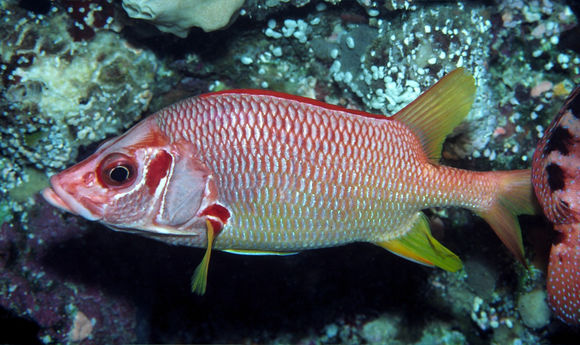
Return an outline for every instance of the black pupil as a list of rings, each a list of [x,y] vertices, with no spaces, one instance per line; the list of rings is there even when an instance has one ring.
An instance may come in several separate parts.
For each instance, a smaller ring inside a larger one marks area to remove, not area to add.
[[[124,166],[119,166],[115,167],[111,170],[109,175],[111,179],[112,180],[120,183],[126,181],[129,177],[130,173],[128,168]]]

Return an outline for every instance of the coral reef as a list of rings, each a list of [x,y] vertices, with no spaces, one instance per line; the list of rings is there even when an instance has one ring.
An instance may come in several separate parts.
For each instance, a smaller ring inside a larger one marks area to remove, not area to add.
[[[201,28],[205,31],[213,31],[223,28],[231,22],[233,16],[240,8],[243,4],[245,0],[183,0],[169,1],[159,0],[153,1],[131,0],[123,0],[123,7],[131,18],[142,19],[153,22],[160,31],[170,33],[182,38],[186,37],[190,28],[195,27]]]
[[[546,292],[541,290],[537,290],[521,295],[518,301],[518,307],[521,318],[525,325],[532,328],[541,328],[545,326],[549,323],[550,313],[546,299]]]
[[[3,172],[0,177],[2,208],[22,210],[22,203],[47,183],[39,176],[65,167],[76,158],[79,148],[93,143],[130,126],[147,108],[153,94],[162,88],[171,72],[165,69],[153,53],[133,47],[112,30],[112,25],[102,27],[99,31],[93,31],[89,41],[77,41],[69,33],[71,19],[68,15],[80,10],[78,6],[65,8],[53,7],[44,15],[27,12],[17,6],[16,1],[3,1],[0,5],[3,20],[0,24],[3,39],[0,45],[0,71],[3,89],[0,101],[1,117],[0,167]],[[27,195],[22,194],[22,185],[27,185]]]
[[[3,320],[25,326],[32,338],[10,333],[0,334],[0,343],[244,343],[357,344],[363,342],[401,344],[492,344],[573,343],[580,334],[547,315],[534,312],[545,286],[542,262],[546,259],[536,243],[540,237],[547,243],[549,229],[536,218],[521,219],[531,269],[518,265],[482,221],[460,210],[429,210],[434,234],[463,259],[466,268],[455,275],[408,263],[365,243],[314,251],[284,258],[236,256],[215,252],[206,297],[191,295],[188,282],[202,252],[114,232],[51,208],[34,196],[51,174],[73,163],[103,139],[123,131],[144,115],[186,96],[229,88],[263,88],[316,98],[333,104],[391,115],[448,71],[462,65],[474,73],[478,83],[477,98],[470,116],[446,142],[443,154],[447,164],[479,170],[527,168],[537,140],[574,84],[580,83],[580,47],[577,40],[577,8],[563,1],[421,2],[404,0],[372,1],[247,0],[239,11],[239,16],[229,28],[207,33],[195,28],[183,39],[128,18],[121,4],[110,0],[39,2],[9,0],[0,2],[0,74],[1,78],[0,111],[0,302]]]
[[[128,300],[96,286],[78,284],[75,279],[89,272],[96,273],[90,267],[76,266],[73,272],[69,272],[67,281],[62,279],[63,263],[56,264],[64,258],[54,251],[62,250],[67,247],[66,242],[82,241],[84,233],[78,229],[82,227],[73,217],[64,226],[61,218],[55,215],[51,208],[44,204],[31,213],[25,231],[17,222],[15,225],[3,224],[0,231],[0,306],[22,318],[33,320],[38,328],[36,336],[39,342],[64,344],[82,340],[84,344],[118,344],[136,341],[136,319],[135,305]],[[23,338],[5,330],[0,337],[1,343],[21,343]],[[83,256],[84,248],[71,249],[69,261],[74,254],[78,257]],[[34,327],[29,327],[22,332],[31,332]],[[82,260],[77,259],[80,264]]]

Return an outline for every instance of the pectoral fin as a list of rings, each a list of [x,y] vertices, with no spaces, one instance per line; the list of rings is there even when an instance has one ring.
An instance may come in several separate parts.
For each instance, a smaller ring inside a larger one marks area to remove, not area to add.
[[[402,237],[397,239],[383,242],[376,242],[375,244],[409,260],[429,266],[436,266],[448,271],[455,272],[462,268],[462,263],[458,256],[446,248],[433,237],[430,232],[428,221],[423,213],[420,213],[411,230]]]
[[[207,277],[210,258],[215,234],[213,226],[210,221],[211,220],[206,220],[207,228],[207,239],[208,245],[204,256],[201,262],[197,267],[193,275],[191,288],[194,293],[201,295],[205,294],[207,283]]]

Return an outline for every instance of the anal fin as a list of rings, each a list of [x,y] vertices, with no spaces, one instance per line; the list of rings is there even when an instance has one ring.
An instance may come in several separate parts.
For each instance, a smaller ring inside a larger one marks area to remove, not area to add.
[[[375,244],[409,260],[429,266],[436,266],[448,271],[455,272],[462,268],[462,263],[458,256],[445,247],[431,235],[427,218],[422,212],[419,212],[416,220],[411,230],[401,238],[382,242],[375,242]]]

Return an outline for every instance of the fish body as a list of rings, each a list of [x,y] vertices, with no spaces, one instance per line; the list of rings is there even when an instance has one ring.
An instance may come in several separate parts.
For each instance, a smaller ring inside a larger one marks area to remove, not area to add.
[[[412,260],[454,271],[462,267],[459,259],[431,237],[422,209],[433,207],[459,206],[469,209],[484,217],[512,252],[523,261],[521,235],[515,214],[532,212],[530,174],[527,170],[507,172],[471,172],[437,164],[444,138],[467,114],[473,101],[475,89],[473,78],[461,69],[449,74],[416,100],[391,118],[342,108],[305,98],[258,90],[238,90],[214,93],[188,99],[153,114],[119,137],[108,141],[86,160],[52,177],[50,187],[42,193],[54,205],[92,220],[98,220],[115,229],[138,233],[171,243],[208,248],[199,275],[206,275],[211,247],[240,253],[285,253],[362,241],[374,243]]]
[[[532,166],[532,181],[539,202],[542,207],[547,218],[554,224],[554,228],[558,233],[557,239],[551,247],[547,281],[548,301],[555,315],[566,323],[580,325],[580,86],[570,94],[564,105],[543,136],[534,154]]]

